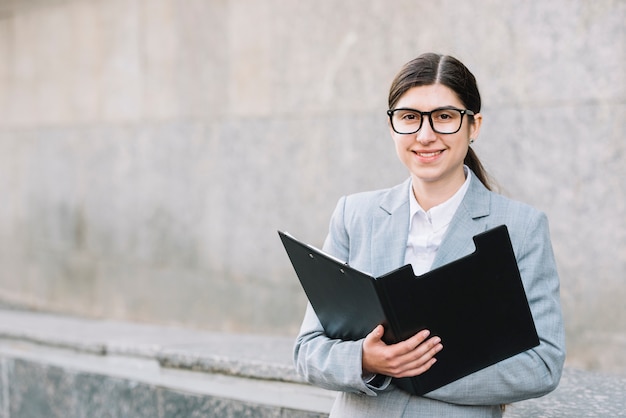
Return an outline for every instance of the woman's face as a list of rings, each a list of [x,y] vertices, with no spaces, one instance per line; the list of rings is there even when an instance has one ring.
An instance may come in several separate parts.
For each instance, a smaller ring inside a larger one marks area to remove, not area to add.
[[[424,185],[448,185],[452,187],[460,186],[464,180],[463,162],[468,150],[470,137],[476,140],[483,117],[479,114],[475,114],[473,124],[467,115],[463,115],[461,128],[455,134],[442,134],[434,132],[426,116],[418,132],[413,134],[398,134],[389,126],[398,156],[409,170],[413,178],[414,184],[418,182]],[[394,108],[408,108],[426,112],[439,108],[451,106],[460,109],[466,108],[452,89],[440,84],[412,87],[400,97]]]

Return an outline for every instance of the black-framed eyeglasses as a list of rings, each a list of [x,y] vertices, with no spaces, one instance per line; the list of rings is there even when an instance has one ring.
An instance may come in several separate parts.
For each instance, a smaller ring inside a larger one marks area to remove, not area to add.
[[[467,109],[460,109],[450,106],[438,108],[428,112],[423,112],[415,109],[407,108],[400,108],[387,110],[392,128],[397,134],[412,134],[416,133],[421,129],[425,116],[427,116],[431,127],[434,132],[441,134],[453,134],[458,132],[462,125],[464,115],[472,116],[476,113]]]

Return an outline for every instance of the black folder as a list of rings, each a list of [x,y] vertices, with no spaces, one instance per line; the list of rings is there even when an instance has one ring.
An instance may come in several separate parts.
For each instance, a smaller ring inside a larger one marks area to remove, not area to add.
[[[384,341],[389,344],[402,341],[425,329],[442,338],[443,350],[436,355],[437,361],[428,371],[418,376],[392,380],[395,385],[414,395],[422,395],[463,377],[539,345],[539,341],[506,226],[501,225],[473,237],[476,249],[473,253],[416,277],[410,264],[376,278],[359,271],[282,231],[278,232],[301,284],[328,337],[345,340],[360,340],[381,323],[385,328]]]

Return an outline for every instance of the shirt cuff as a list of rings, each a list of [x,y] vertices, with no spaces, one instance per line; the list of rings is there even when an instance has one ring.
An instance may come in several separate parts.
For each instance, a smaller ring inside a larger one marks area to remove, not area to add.
[[[383,390],[387,388],[392,380],[389,376],[377,374],[368,374],[363,376],[364,383],[371,389],[379,390]]]

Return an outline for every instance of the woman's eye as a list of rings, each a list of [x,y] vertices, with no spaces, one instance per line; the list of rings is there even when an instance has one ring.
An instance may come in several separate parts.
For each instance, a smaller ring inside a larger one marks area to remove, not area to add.
[[[451,112],[447,112],[443,111],[444,112],[439,112],[435,114],[433,114],[434,119],[438,121],[445,122],[451,121],[452,120],[456,118],[455,114]]]

